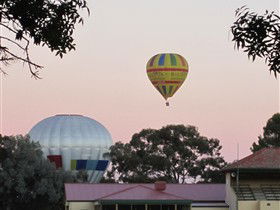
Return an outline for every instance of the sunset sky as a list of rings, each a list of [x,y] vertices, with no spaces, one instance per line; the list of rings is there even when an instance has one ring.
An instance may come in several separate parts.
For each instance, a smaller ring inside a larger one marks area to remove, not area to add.
[[[235,19],[234,14],[236,8],[246,5],[253,11],[263,14],[266,10],[279,12],[279,0],[260,1],[252,0],[171,0],[88,0],[91,14],[88,18],[84,11],[85,21],[83,26],[77,26],[75,34],[76,51],[68,53],[62,60],[44,47],[31,47],[30,52],[34,61],[45,67],[39,74],[44,78],[38,81],[30,77],[27,67],[18,62],[6,68],[7,76],[2,75],[1,90],[1,121],[2,133],[6,135],[26,134],[39,120],[58,114],[81,114],[92,118],[102,123],[110,132],[114,141],[128,142],[133,134],[145,128],[158,128],[170,124],[181,124],[197,126],[201,135],[219,139],[223,147],[222,154],[228,162],[236,158],[237,142],[240,148],[240,157],[250,154],[249,148],[261,133],[267,121],[274,113],[279,112],[279,81],[269,71],[263,60],[250,61],[245,53],[234,50],[230,28]],[[166,108],[164,100],[150,82],[146,74],[146,63],[153,55],[164,52],[181,54],[189,62],[189,76],[178,92],[170,100],[170,106]]]

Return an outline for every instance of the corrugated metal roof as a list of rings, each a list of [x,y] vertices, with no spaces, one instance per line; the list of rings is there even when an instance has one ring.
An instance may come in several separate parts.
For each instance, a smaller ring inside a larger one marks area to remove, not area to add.
[[[259,169],[280,170],[280,147],[278,148],[265,148],[258,151],[236,162],[235,162],[223,169],[225,171],[229,171],[233,170],[237,168],[242,169]]]
[[[145,200],[149,199],[154,200],[182,200],[186,198],[181,197],[162,191],[158,191],[149,187],[148,187],[140,184],[135,186],[129,187],[124,190],[113,193],[110,194],[103,197],[97,198],[100,200],[124,200],[122,199],[131,200]]]
[[[65,184],[66,200],[69,201],[93,201],[103,199],[119,200],[122,199],[141,199],[154,200],[159,199],[180,200],[207,201],[211,202],[216,201],[225,201],[225,184],[166,184],[166,189],[163,191],[156,191],[154,188],[154,184],[82,184],[77,183],[73,184]]]

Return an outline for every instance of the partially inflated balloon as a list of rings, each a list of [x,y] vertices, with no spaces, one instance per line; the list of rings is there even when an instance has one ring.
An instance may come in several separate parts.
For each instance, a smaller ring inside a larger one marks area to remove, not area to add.
[[[65,170],[69,170],[76,172],[83,170],[87,171],[88,177],[88,181],[91,183],[99,182],[106,170],[109,164],[109,157],[108,155],[109,149],[112,144],[112,139],[108,130],[101,124],[95,120],[81,115],[58,115],[47,118],[39,122],[31,129],[29,133],[31,140],[39,142],[42,147],[43,155],[52,162],[54,162],[57,168],[62,168]]]
[[[185,80],[187,76],[188,72],[188,64],[184,57],[178,54],[165,53],[163,54],[158,54],[154,56],[148,61],[146,69],[147,70],[147,74],[151,82],[154,86],[166,100],[174,95],[174,93],[178,90]]]

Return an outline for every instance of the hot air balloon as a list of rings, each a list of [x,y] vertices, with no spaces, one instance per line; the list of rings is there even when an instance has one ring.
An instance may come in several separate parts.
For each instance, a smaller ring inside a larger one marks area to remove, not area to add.
[[[29,132],[30,138],[33,141],[38,141],[42,147],[42,150],[46,158],[55,163],[57,168],[62,168],[65,170],[71,170],[74,172],[81,170],[86,170],[88,175],[88,182],[93,183],[99,182],[108,166],[109,162],[108,151],[109,153],[109,148],[112,144],[112,139],[110,134],[106,128],[100,123],[93,119],[80,115],[57,115],[45,119],[36,124]]]
[[[176,91],[178,90],[185,80],[187,76],[188,72],[188,64],[184,57],[178,54],[168,53],[161,53],[163,54],[158,54],[152,57],[148,62],[146,68],[148,77],[154,86],[160,93],[164,97],[167,107],[169,104],[167,99],[173,96]]]

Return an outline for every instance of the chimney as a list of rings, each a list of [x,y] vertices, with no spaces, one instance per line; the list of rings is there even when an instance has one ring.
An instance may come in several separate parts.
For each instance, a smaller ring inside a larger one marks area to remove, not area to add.
[[[160,191],[164,191],[166,188],[166,182],[164,181],[156,181],[154,184],[154,186],[155,190]]]

